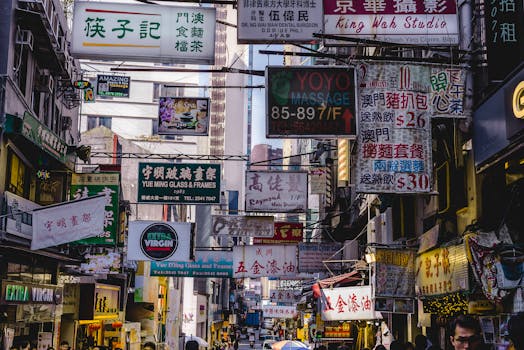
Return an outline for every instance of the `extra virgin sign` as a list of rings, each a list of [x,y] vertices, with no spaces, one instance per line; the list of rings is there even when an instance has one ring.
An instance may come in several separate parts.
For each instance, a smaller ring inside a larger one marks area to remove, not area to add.
[[[319,67],[268,66],[266,72],[266,102],[267,137],[284,137],[291,138],[331,136],[355,137],[356,133],[355,73],[353,68]]]

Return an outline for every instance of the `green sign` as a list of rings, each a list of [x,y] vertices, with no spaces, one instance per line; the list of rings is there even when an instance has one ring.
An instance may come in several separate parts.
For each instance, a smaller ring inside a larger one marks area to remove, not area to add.
[[[119,218],[119,192],[120,174],[113,172],[105,172],[101,173],[73,174],[71,186],[71,199],[79,199],[102,194],[106,196],[106,201],[104,225],[104,232],[98,236],[76,241],[77,244],[110,245],[115,245],[117,242],[117,237]]]
[[[138,203],[173,203],[196,204],[220,204],[220,176],[221,172],[219,164],[193,164],[181,163],[177,164],[161,163],[139,163],[138,176]]]
[[[6,124],[6,132],[10,132],[19,133],[29,140],[39,148],[43,149],[47,153],[71,169],[74,169],[75,158],[73,154],[67,154],[68,146],[65,141],[28,112],[25,112],[23,119],[13,115],[7,115]]]

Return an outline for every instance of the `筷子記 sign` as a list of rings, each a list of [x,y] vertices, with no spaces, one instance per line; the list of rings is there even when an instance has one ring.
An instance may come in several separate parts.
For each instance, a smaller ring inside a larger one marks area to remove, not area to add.
[[[216,9],[211,7],[191,7],[165,6],[154,4],[140,4],[75,1],[73,23],[73,33],[71,43],[71,51],[77,58],[104,59],[109,60],[114,59],[131,61],[164,62],[162,63],[214,64],[215,30]]]

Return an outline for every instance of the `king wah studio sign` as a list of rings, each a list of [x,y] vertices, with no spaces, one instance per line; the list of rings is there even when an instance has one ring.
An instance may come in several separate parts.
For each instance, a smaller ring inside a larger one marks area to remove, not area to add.
[[[49,285],[40,285],[17,282],[5,280],[2,280],[2,284],[0,304],[57,304],[61,303],[62,297],[62,292],[60,287]]]

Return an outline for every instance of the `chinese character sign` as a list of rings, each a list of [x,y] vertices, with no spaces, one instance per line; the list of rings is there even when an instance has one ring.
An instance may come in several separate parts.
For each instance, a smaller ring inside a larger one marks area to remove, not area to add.
[[[220,203],[220,179],[221,173],[219,164],[159,163],[139,163],[138,172],[138,202],[143,203],[175,203],[198,204],[215,204]]]
[[[299,290],[287,289],[271,289],[269,297],[271,302],[274,303],[285,303],[290,304],[297,303],[300,299],[301,295],[301,291]]]
[[[355,73],[353,68],[316,67],[307,67],[299,66],[291,67],[269,66],[266,70],[266,111],[267,137],[289,138],[316,137],[322,136],[331,137],[337,135],[348,137],[356,136],[355,107]]]
[[[331,260],[341,260],[342,256],[341,243],[336,242],[330,243],[307,243],[299,243],[298,248],[299,269],[300,273],[309,272],[313,273],[324,270],[326,269],[322,261]],[[333,265],[330,265],[330,269],[337,268]]]
[[[233,278],[254,277],[274,277],[278,276],[287,277],[295,276],[297,272],[296,246],[267,245],[260,245],[256,246],[233,246]]]
[[[78,199],[85,198],[96,195],[103,195],[106,200],[105,207],[104,231],[95,237],[75,242],[78,244],[113,245],[117,242],[117,236],[119,219],[119,188],[120,180],[119,173],[105,173],[79,174],[73,174],[71,185],[71,199]]]
[[[33,236],[30,249],[35,250],[50,247],[98,235],[102,233],[104,229],[105,211],[106,198],[102,196],[93,197],[72,201],[35,209],[33,212]]]
[[[394,297],[415,297],[414,278],[415,252],[411,250],[400,250],[376,248],[375,253],[375,267],[373,277],[375,280],[375,296]]]
[[[79,58],[112,59],[120,59],[124,58],[129,61],[147,61],[171,63],[214,64],[215,18],[215,9],[210,7],[183,7],[152,5],[91,2],[75,1],[73,24],[72,53]]]
[[[253,241],[254,244],[295,244],[302,241],[303,237],[303,230],[304,226],[302,223],[292,222],[274,222],[274,235],[271,237],[257,238],[255,237]]]
[[[371,39],[405,44],[436,45],[457,45],[459,37],[457,11],[457,5],[455,0],[365,0],[361,1],[349,0],[324,0],[325,34],[365,39]]]
[[[463,244],[459,245],[440,248],[428,251],[417,256],[415,263],[415,281],[418,296],[426,296],[446,294],[469,289],[468,276],[468,262],[465,249]]]
[[[245,173],[247,178],[245,199],[246,203],[246,211],[281,212],[305,212],[307,208],[307,172],[279,172],[249,171]]]
[[[371,286],[356,286],[354,287],[330,288],[322,289],[321,302],[320,304],[322,320],[327,321],[360,320],[369,320],[379,318],[375,313]]]
[[[309,42],[317,40],[312,33],[322,32],[323,24],[322,0],[294,1],[270,1],[242,0],[238,2],[238,43],[245,43],[278,42]]]
[[[356,168],[356,192],[387,193],[405,193],[430,192],[432,183],[431,138],[431,116],[430,101],[427,67],[418,65],[362,64],[359,68],[360,77],[359,110],[359,131]]]
[[[487,65],[489,80],[502,80],[521,63],[524,58],[524,45],[520,39],[524,33],[522,21],[523,9],[523,4],[521,1],[509,0],[491,0],[484,3],[485,9],[484,9],[487,55],[488,60]]]
[[[265,318],[293,318],[297,315],[297,311],[295,306],[287,306],[267,305],[263,305],[262,308],[263,314]]]
[[[212,235],[227,235],[233,237],[273,237],[274,233],[274,216],[246,216],[224,215],[212,215]]]

